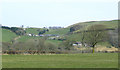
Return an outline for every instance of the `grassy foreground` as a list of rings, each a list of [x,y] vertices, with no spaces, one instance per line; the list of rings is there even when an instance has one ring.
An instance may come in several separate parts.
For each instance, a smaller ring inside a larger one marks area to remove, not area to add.
[[[118,66],[118,54],[116,53],[94,53],[96,54],[88,53],[81,54],[83,53],[79,54],[60,54],[44,55],[4,55],[2,56],[3,64],[3,68],[117,68]]]

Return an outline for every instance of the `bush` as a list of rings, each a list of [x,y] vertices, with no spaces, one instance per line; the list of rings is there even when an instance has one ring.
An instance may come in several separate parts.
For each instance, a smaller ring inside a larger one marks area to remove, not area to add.
[[[48,42],[46,42],[45,45],[46,49],[45,47],[46,52],[52,53],[56,53],[57,49],[57,46],[52,43]]]

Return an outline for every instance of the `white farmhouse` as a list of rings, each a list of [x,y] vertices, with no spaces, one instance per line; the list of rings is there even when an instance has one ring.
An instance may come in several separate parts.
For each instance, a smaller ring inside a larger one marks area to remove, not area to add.
[[[32,34],[28,34],[28,36],[32,36]]]

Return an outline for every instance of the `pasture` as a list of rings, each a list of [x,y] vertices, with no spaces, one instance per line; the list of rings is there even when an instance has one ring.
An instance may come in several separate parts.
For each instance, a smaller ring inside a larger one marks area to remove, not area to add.
[[[36,55],[3,55],[2,58],[2,64],[3,68],[117,68],[118,66],[118,54],[116,53],[93,53],[95,54],[89,53],[83,53],[78,54],[52,54]]]
[[[16,37],[18,36],[13,32],[9,30],[5,29],[2,29],[2,42],[9,42],[15,38]]]

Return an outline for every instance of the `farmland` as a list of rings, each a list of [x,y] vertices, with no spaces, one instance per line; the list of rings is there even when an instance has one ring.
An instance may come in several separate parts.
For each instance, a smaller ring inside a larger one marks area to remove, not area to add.
[[[2,29],[2,42],[9,42],[16,37],[17,37],[17,35],[11,31],[6,29]]]
[[[42,36],[41,36],[38,34],[43,32],[41,32],[42,30],[44,31],[44,28],[28,28],[22,29],[24,28],[18,28],[18,30],[14,31],[7,29],[2,28],[2,38],[3,48],[2,48],[4,56],[3,54],[2,59],[3,63],[3,68],[117,68],[118,66],[118,55],[114,49],[118,49],[116,45],[117,43],[118,42],[114,40],[117,40],[117,32],[112,32],[112,34],[109,34],[110,38],[106,38],[110,40],[107,40],[99,42],[95,45],[95,53],[91,53],[91,50],[89,44],[87,47],[76,45],[78,46],[73,46],[74,43],[79,42],[77,43],[82,42],[82,37],[83,39],[82,33],[77,33],[90,27],[97,24],[97,25],[101,24],[108,28],[117,29],[118,27],[117,28],[118,21],[116,20],[113,20],[109,21],[94,21],[77,23],[72,25],[65,28],[55,29],[47,29],[49,30],[44,32],[46,33],[40,34],[44,36]],[[18,54],[10,54],[11,50],[12,51]],[[68,51],[73,51],[77,53],[72,54]],[[100,49],[97,50],[104,49],[100,51],[96,51],[96,48],[100,48]],[[56,35],[58,36],[45,36],[46,35],[51,35]],[[112,48],[112,52],[110,53],[109,51],[111,51]],[[34,35],[29,35],[29,34],[33,34]],[[113,38],[113,40],[110,39]],[[73,27],[73,31],[72,29]],[[95,39],[97,39],[96,37]],[[88,46],[88,50],[87,48]],[[110,50],[108,51],[106,50]],[[85,48],[87,49],[84,49]],[[84,50],[81,50],[82,49]],[[18,52],[20,53],[17,53]],[[27,55],[24,55],[25,54]]]
[[[70,27],[76,26],[77,24],[77,26],[82,25],[80,26],[85,25],[85,27],[83,28],[81,28],[73,32],[78,32],[85,29],[86,28],[92,25],[97,24],[101,24],[107,26],[107,28],[117,28],[118,24],[118,20],[112,20],[110,21],[97,21],[91,22],[93,21],[86,22],[82,22],[76,23],[72,25],[65,28],[57,29],[53,30],[55,29],[49,29],[49,31],[43,34],[56,34],[61,36],[62,35],[63,36],[70,32]],[[2,37],[3,35],[2,39],[3,37],[2,42],[9,42],[15,38],[16,37],[18,36],[13,32],[9,30],[5,29],[2,29]],[[40,32],[37,30],[41,29],[42,30],[45,28],[26,28],[26,33],[30,33],[37,34]],[[30,39],[36,39],[41,37],[34,37],[22,36],[17,40],[21,42],[23,41],[23,42]],[[80,35],[79,34],[75,35],[79,37]],[[73,36],[74,38],[74,35]]]
[[[2,65],[3,63],[3,68],[117,68],[118,66],[118,54],[116,53],[93,53],[95,54],[87,53],[81,54],[83,53],[79,54],[53,54],[37,55],[3,55],[2,57],[3,62]]]
[[[45,33],[46,34],[53,34],[64,35],[68,33],[69,32],[69,28],[64,28],[55,30],[51,29],[50,31]]]

